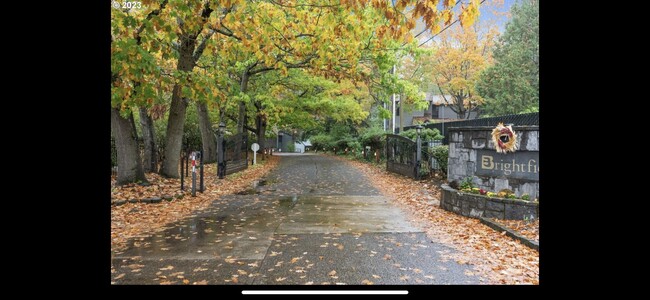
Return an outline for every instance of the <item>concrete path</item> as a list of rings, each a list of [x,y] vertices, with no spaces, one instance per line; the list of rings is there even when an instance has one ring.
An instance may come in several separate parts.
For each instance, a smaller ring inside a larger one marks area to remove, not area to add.
[[[209,208],[182,222],[172,224],[162,232],[151,237],[131,239],[128,250],[113,255],[111,279],[114,284],[347,284],[477,284],[478,278],[470,274],[468,266],[441,259],[441,254],[453,251],[440,244],[430,241],[421,230],[412,226],[403,212],[369,184],[367,177],[353,167],[332,158],[318,155],[293,155],[282,155],[279,167],[249,190],[236,195],[225,196],[213,203]]]

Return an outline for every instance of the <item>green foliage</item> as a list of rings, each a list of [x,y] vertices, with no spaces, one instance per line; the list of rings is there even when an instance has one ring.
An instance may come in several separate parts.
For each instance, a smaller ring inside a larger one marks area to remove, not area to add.
[[[295,152],[295,143],[291,143],[287,145],[287,151],[290,152]]]
[[[523,194],[521,197],[522,200],[528,200],[526,201],[530,200],[530,195],[528,194]]]
[[[495,64],[487,69],[481,74],[477,87],[478,92],[485,98],[486,102],[483,109],[486,114],[494,116],[538,111],[539,103],[539,5],[537,0],[526,0],[511,6],[512,18],[506,26],[505,32],[498,41],[493,53]]]
[[[187,112],[183,136],[183,148],[187,144],[189,147],[190,151],[197,151],[202,149],[202,144],[201,135],[198,123],[198,116],[195,105],[189,105],[187,108]],[[160,153],[164,152],[166,137],[166,129],[168,117],[168,111],[165,116],[153,122],[155,135],[154,137],[156,146],[157,146]],[[136,124],[139,124],[139,113],[134,114]],[[137,130],[141,130],[139,125],[136,126]]]
[[[429,153],[432,157],[436,159],[441,169],[442,173],[446,175],[447,173],[448,161],[449,149],[448,145],[441,145],[429,148]]]
[[[422,141],[442,140],[445,136],[441,135],[439,130],[435,128],[431,129],[432,128],[423,128],[421,134],[420,134]],[[399,133],[399,135],[406,137],[410,139],[415,140],[417,136],[417,131],[414,129],[410,129]]]
[[[355,154],[356,152],[360,152],[362,151],[362,147],[360,143],[360,142],[355,139],[350,140],[352,141],[348,141],[347,146],[349,151],[355,150]]]
[[[333,140],[332,139],[329,135],[325,134],[320,134],[310,137],[310,139],[309,139],[313,147],[318,150],[322,150],[324,148],[331,148]]]
[[[344,150],[346,148],[352,148],[356,142],[356,144],[358,144],[357,140],[354,138],[350,136],[347,136],[347,137],[340,139],[333,143],[333,144],[336,148],[340,150]]]
[[[382,148],[382,150],[385,145],[385,136],[386,132],[380,127],[372,127],[365,130],[359,137],[359,141],[362,147],[369,146],[373,149]]]
[[[461,190],[465,190],[467,189],[471,190],[474,186],[473,179],[471,176],[467,176],[469,177],[466,177],[461,181],[460,186],[459,186]]]

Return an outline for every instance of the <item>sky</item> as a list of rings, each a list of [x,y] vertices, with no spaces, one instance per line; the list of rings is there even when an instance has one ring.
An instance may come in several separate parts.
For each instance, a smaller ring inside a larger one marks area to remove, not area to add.
[[[478,22],[493,22],[498,28],[500,32],[503,32],[506,24],[509,18],[509,11],[511,6],[519,0],[486,0],[480,7],[480,13]],[[414,34],[421,32],[424,27],[424,22],[417,22],[416,27],[413,31]],[[420,43],[426,41],[432,35],[428,32],[419,36]],[[460,22],[458,22],[451,26],[460,26]],[[430,45],[429,41],[426,45]],[[457,15],[453,18],[456,19]]]

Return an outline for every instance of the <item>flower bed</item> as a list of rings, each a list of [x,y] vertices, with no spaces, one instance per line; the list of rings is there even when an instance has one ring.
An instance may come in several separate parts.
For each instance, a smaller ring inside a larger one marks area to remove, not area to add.
[[[444,209],[461,215],[474,218],[485,217],[490,218],[511,220],[538,219],[538,202],[529,201],[517,199],[509,199],[490,196],[470,193],[457,190],[452,188],[446,184],[441,185],[442,194],[440,206]]]

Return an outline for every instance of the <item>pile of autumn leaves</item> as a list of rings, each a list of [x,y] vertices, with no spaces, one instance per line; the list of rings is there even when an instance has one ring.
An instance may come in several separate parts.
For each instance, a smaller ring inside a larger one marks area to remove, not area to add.
[[[352,160],[346,160],[366,174],[373,184],[377,188],[385,195],[392,197],[401,208],[412,216],[412,220],[418,223],[426,232],[431,239],[447,245],[456,250],[456,252],[443,254],[443,257],[454,260],[461,264],[467,264],[472,266],[476,273],[482,276],[481,280],[485,283],[494,284],[539,284],[539,253],[535,250],[529,248],[517,241],[484,225],[477,219],[464,217],[444,210],[436,205],[432,205],[430,200],[421,190],[426,189],[429,194],[440,196],[439,188],[434,184],[425,185],[403,176],[387,172],[380,167]]]
[[[146,187],[135,184],[112,188],[111,197],[116,200],[141,199],[153,197],[173,196],[173,200],[153,204],[141,203],[126,203],[121,206],[111,206],[111,246],[113,251],[117,252],[125,249],[127,240],[133,237],[144,237],[161,230],[168,224],[190,216],[196,211],[208,207],[212,201],[223,195],[235,193],[250,187],[253,181],[264,176],[278,164],[278,157],[271,156],[266,160],[262,161],[258,160],[258,164],[240,172],[226,176],[226,178],[220,180],[216,178],[215,164],[206,165],[204,171],[204,179],[205,189],[203,193],[197,192],[195,197],[191,197],[190,184],[186,181],[185,191],[180,191],[180,179],[168,179],[154,173],[147,173],[146,177],[152,185]]]

